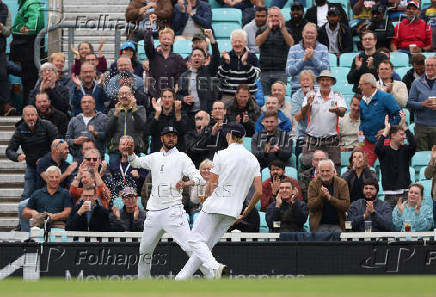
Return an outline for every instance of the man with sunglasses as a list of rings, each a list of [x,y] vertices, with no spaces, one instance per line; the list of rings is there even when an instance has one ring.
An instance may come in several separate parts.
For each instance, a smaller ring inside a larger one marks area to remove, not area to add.
[[[199,184],[201,177],[190,158],[184,153],[178,151],[176,147],[178,139],[178,132],[173,126],[165,126],[161,131],[161,136],[162,148],[160,152],[153,153],[144,157],[138,157],[134,152],[134,142],[130,141],[123,149],[123,153],[128,154],[128,160],[132,167],[137,168],[144,168],[151,171],[152,179],[152,191],[146,207],[147,211],[147,215],[144,225],[144,230],[139,251],[140,256],[138,263],[138,278],[151,278],[151,267],[153,252],[160,238],[164,232],[169,233],[180,246],[188,255],[192,255],[192,250],[188,242],[190,238],[190,230],[185,211],[182,202],[182,191],[185,186],[185,182],[181,179],[186,176],[197,185]]]
[[[144,221],[146,217],[146,212],[138,207],[137,201],[138,197],[136,189],[132,187],[126,187],[122,190],[120,195],[124,204],[124,206],[121,210],[117,210],[110,214],[110,218],[112,229],[119,232],[142,232],[144,229]]]

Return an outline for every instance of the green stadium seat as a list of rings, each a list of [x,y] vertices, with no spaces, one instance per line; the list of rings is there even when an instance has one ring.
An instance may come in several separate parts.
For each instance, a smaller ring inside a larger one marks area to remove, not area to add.
[[[296,168],[287,166],[286,168],[285,166],[285,175],[293,178],[297,180],[298,180],[298,172]]]
[[[192,40],[176,40],[173,45],[173,52],[180,54],[187,54],[185,53],[191,54],[192,50]]]
[[[330,63],[332,73],[335,77],[337,81],[336,84],[344,84],[342,83],[348,84],[347,77],[348,73],[350,70],[350,68],[344,67],[332,67]]]
[[[269,178],[270,178],[270,172],[269,168],[264,168],[261,172],[261,178],[262,182],[263,182]]]
[[[409,167],[409,171],[410,177],[412,183],[415,183],[416,179],[416,175],[415,170],[413,167]]]
[[[425,176],[425,169],[428,167],[426,166],[425,166],[421,168],[419,172],[419,182],[426,180],[428,179]]]
[[[213,24],[219,22],[219,23],[224,22],[233,22],[238,23],[240,27],[242,24],[242,13],[240,9],[228,8],[216,8],[212,9],[212,22]]]
[[[349,162],[349,158],[350,158],[352,152],[341,152],[341,167],[346,166],[344,167],[348,166]]]
[[[351,68],[352,64],[353,61],[355,57],[358,53],[342,53],[339,59],[339,66],[342,67],[346,67]]]
[[[390,60],[394,66],[395,67],[407,67],[409,64],[409,59],[408,54],[400,52],[391,52],[390,55]]]
[[[432,184],[432,180],[424,180],[419,182],[424,188],[424,200],[423,198],[424,202],[426,199],[429,200],[430,204],[433,201],[431,195]]]
[[[229,39],[231,34],[234,30],[242,28],[237,23],[231,22],[221,22],[219,23],[213,23],[212,26],[215,36],[217,40],[224,39],[228,40]]]
[[[395,71],[401,78],[402,79],[410,69],[410,67],[397,67],[399,68],[395,68]]]
[[[260,223],[259,232],[264,233],[268,233],[269,231],[269,229],[266,220],[266,216],[265,212],[259,211]]]
[[[243,141],[243,145],[247,150],[251,152],[251,144],[252,138],[250,137],[244,137]]]
[[[290,20],[291,19],[290,12],[291,11],[290,7],[286,7],[285,5],[285,8],[282,8],[281,11],[282,14],[285,19],[286,22]]]
[[[431,155],[431,151],[419,151],[421,152],[416,152],[411,161],[411,165],[415,171],[419,178],[419,173],[422,167],[426,167],[427,166],[429,161],[430,161]]]
[[[331,68],[334,67],[336,67],[338,64],[338,60],[336,55],[332,53],[329,53],[329,63]]]
[[[218,43],[218,48],[220,53],[224,51],[230,52],[232,49],[232,44],[230,39],[224,39],[217,41]]]

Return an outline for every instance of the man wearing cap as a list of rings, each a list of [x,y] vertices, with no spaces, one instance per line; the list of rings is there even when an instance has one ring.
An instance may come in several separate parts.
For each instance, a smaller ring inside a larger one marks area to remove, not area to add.
[[[318,150],[322,150],[326,152],[339,169],[341,159],[338,134],[338,125],[339,117],[343,117],[347,109],[344,97],[338,92],[330,89],[336,82],[335,78],[329,70],[323,70],[317,78],[320,89],[314,93],[308,93],[305,97],[303,102],[301,112],[304,119],[308,115],[308,124],[306,132],[305,144],[303,148],[303,155],[308,155],[308,153]]]
[[[321,28],[324,24],[328,22],[327,17],[327,12],[331,7],[335,7],[339,10],[341,18],[340,22],[341,22],[346,26],[348,26],[348,18],[346,13],[341,4],[337,3],[331,3],[326,0],[315,0],[315,5],[307,10],[304,18],[309,22],[316,24],[318,28]]]
[[[178,0],[174,7],[174,12],[172,26],[176,36],[183,37],[186,39],[190,39],[190,37],[197,33],[201,33],[201,29],[210,29],[212,22],[212,13],[210,4],[206,1],[192,0]]]
[[[414,0],[410,0],[407,5],[406,16],[402,21],[395,26],[395,33],[390,48],[392,52],[396,51],[400,51],[413,54],[414,53],[419,53],[427,51],[432,51],[432,28],[420,18],[420,5],[418,1]]]
[[[385,15],[386,6],[381,3],[376,3],[371,9],[371,13],[372,15],[369,23],[366,29],[375,33],[377,40],[376,48],[378,49],[383,47],[390,48],[391,41],[394,36],[394,27],[391,21]]]
[[[142,64],[138,61],[137,53],[135,44],[132,41],[128,40],[121,45],[120,50],[120,56],[124,56],[130,59],[131,59],[132,69],[133,67],[133,73],[138,76],[141,77],[143,76],[144,69]],[[110,77],[112,77],[119,73],[117,66],[117,62],[113,62],[110,68]]]
[[[323,25],[318,31],[318,41],[328,47],[330,53],[332,53],[339,57],[341,53],[353,51],[353,44],[352,35],[351,31],[349,27],[340,22],[341,18],[340,12],[338,8],[333,6],[328,9],[327,18],[328,22]]]
[[[256,54],[260,53],[259,48],[256,44],[256,32],[260,29],[266,24],[267,18],[267,8],[264,6],[256,6],[255,9],[255,14],[254,19],[244,26],[243,29],[247,34],[247,48],[248,46],[250,52]]]
[[[273,7],[268,10],[267,24],[256,32],[256,45],[259,46],[260,56],[261,82],[265,95],[270,95],[271,84],[279,80],[286,83],[287,79],[285,71],[286,64],[286,60],[289,49],[294,43],[292,36],[287,30],[285,24],[285,20],[278,7]]]
[[[126,187],[122,189],[120,195],[124,204],[123,208],[120,210],[116,209],[109,215],[109,219],[111,224],[111,230],[118,232],[143,232],[144,228],[144,221],[146,217],[146,212],[138,207],[137,201],[138,197],[137,192],[134,188],[130,187]]]
[[[231,225],[239,222],[249,214],[262,195],[262,186],[260,172],[260,166],[254,155],[247,151],[242,144],[245,130],[241,124],[233,122],[225,126],[226,138],[229,145],[227,149],[217,152],[212,160],[214,165],[211,171],[211,176],[206,185],[206,198],[201,211],[193,226],[191,237],[188,241],[193,252],[187,263],[177,276],[175,280],[185,280],[191,277],[200,266],[210,269],[213,278],[220,278],[225,271],[226,266],[217,262],[213,256],[211,250]],[[241,215],[243,204],[250,187],[254,183],[255,190],[250,202]]]
[[[291,34],[294,40],[294,44],[298,44],[302,39],[302,32],[304,27],[307,22],[308,21],[304,19],[304,8],[303,4],[298,2],[294,2],[291,6],[291,12],[290,10],[291,19],[285,23],[287,31]]]
[[[161,131],[162,150],[143,157],[139,157],[134,153],[135,147],[134,142],[130,141],[123,149],[128,156],[128,160],[132,167],[137,168],[143,168],[151,171],[152,179],[152,191],[146,206],[147,211],[147,216],[144,225],[144,230],[139,250],[138,273],[138,278],[151,278],[151,265],[153,252],[160,238],[164,232],[169,233],[186,253],[190,256],[193,252],[188,242],[190,235],[190,231],[188,222],[186,218],[186,213],[182,204],[182,191],[185,185],[183,177],[188,176],[189,180],[193,181],[195,185],[199,184],[201,177],[190,158],[184,153],[178,151],[176,147],[178,139],[178,131],[172,126],[165,126]]]

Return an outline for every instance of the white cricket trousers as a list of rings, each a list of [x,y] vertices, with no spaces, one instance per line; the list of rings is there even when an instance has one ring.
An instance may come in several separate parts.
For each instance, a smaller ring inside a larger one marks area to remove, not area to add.
[[[164,232],[169,233],[179,246],[190,256],[191,254],[191,249],[188,240],[191,234],[185,211],[182,205],[176,205],[166,209],[155,211],[148,211],[144,223],[144,229],[142,238],[140,243],[139,254],[140,255],[138,263],[138,278],[151,278],[151,265],[153,252],[156,246]]]
[[[181,271],[177,275],[175,279],[178,280],[183,280],[191,278],[196,271],[200,268],[206,278],[211,278],[213,274],[212,270],[219,268],[219,264],[213,256],[211,251],[214,246],[234,222],[236,218],[225,215],[206,213],[201,211],[193,226],[191,237],[188,241],[190,245],[190,250],[192,251],[192,255]],[[208,270],[208,274],[204,274],[204,268]]]

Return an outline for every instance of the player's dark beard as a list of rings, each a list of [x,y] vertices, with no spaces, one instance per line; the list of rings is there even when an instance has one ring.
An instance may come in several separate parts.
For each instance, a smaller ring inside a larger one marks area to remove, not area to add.
[[[177,145],[174,143],[170,143],[172,144],[167,143],[163,143],[163,145],[168,151],[175,147]]]

